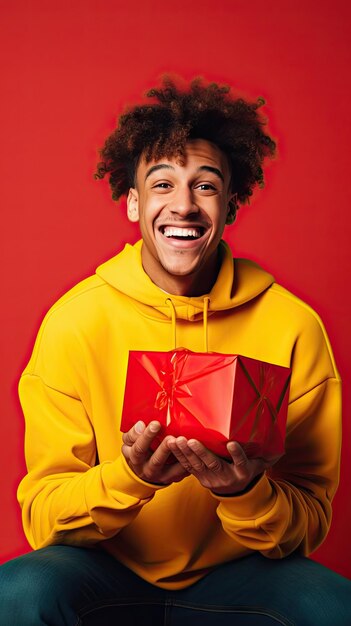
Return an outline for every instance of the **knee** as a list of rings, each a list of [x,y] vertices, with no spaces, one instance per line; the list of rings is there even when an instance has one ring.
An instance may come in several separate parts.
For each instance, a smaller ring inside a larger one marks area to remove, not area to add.
[[[17,626],[37,626],[46,622],[43,617],[52,611],[52,607],[58,607],[60,597],[69,596],[70,580],[69,574],[65,568],[60,567],[60,559],[54,554],[55,550],[51,549],[51,551],[41,550],[27,554],[21,557],[11,560],[0,567],[0,587],[1,591],[0,614],[0,624],[10,623]]]
[[[327,584],[323,581],[317,579],[313,580],[313,584],[301,585],[295,598],[294,607],[294,613],[298,615],[298,623],[307,626],[314,626],[317,624],[320,626],[345,626],[351,623],[351,582],[336,574],[329,572]]]
[[[9,606],[14,605],[33,593],[39,588],[37,584],[37,569],[35,559],[28,559],[20,557],[3,564],[0,569],[1,605],[5,603]]]
[[[27,559],[20,557],[6,563],[0,567],[0,586],[1,592],[0,615],[0,623],[3,624],[9,623],[30,625],[35,623],[40,624],[40,620],[38,620],[38,603],[36,598],[41,588],[39,570],[35,558],[33,564],[31,559]]]
[[[52,561],[48,555],[39,550],[22,556],[7,562],[0,569],[0,576],[2,597],[11,598],[22,598],[28,596],[34,597],[43,590],[48,591],[48,587],[56,588],[60,583],[61,574],[56,565],[54,568]]]

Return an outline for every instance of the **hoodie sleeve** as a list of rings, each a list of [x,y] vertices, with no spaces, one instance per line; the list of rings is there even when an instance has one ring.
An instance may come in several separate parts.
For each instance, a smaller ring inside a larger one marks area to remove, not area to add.
[[[225,531],[242,545],[250,549],[261,551],[268,558],[282,558],[297,549],[307,555],[316,549],[326,536],[331,522],[331,502],[338,484],[341,437],[341,383],[335,365],[327,336],[319,318],[312,313],[300,334],[294,347],[292,363],[292,376],[286,440],[286,453],[249,491],[235,497],[217,497],[220,503],[217,512]]]
[[[113,536],[122,528],[132,522],[142,507],[152,499],[158,487],[142,481],[130,469],[121,453],[111,460],[99,463],[97,456],[96,432],[91,419],[88,400],[89,376],[87,369],[87,360],[81,345],[80,336],[60,327],[60,316],[53,321],[51,316],[43,324],[38,336],[32,357],[20,380],[19,391],[26,424],[25,453],[28,472],[18,488],[18,498],[22,508],[24,530],[31,547],[38,548],[55,543],[67,543],[71,545],[89,545]]]

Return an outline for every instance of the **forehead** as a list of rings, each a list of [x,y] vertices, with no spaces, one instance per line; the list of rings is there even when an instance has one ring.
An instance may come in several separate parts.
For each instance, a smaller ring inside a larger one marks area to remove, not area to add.
[[[209,166],[218,169],[222,174],[224,180],[230,177],[230,169],[228,159],[224,152],[216,145],[206,140],[200,139],[196,139],[187,142],[185,146],[184,157],[175,156],[161,157],[158,159],[152,159],[148,161],[142,156],[137,166],[136,175],[139,183],[144,182],[150,171],[155,165],[163,164],[170,165],[174,170],[180,174],[192,173],[202,166]]]

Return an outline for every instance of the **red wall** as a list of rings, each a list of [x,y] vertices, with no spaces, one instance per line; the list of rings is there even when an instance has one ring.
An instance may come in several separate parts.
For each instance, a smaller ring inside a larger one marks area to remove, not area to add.
[[[94,270],[95,266],[119,250],[126,240],[136,240],[137,230],[128,223],[123,209],[112,204],[106,183],[93,181],[96,152],[124,104],[135,100],[163,71],[175,71],[188,78],[197,74],[238,85],[248,96],[266,96],[270,128],[279,141],[279,156],[269,168],[266,189],[256,195],[250,207],[241,210],[236,225],[226,232],[235,254],[252,258],[274,273],[277,279],[317,309],[328,329],[344,383],[344,440],[342,476],[331,533],[314,558],[351,578],[351,549],[347,534],[351,519],[349,476],[351,461],[350,432],[350,294],[348,280],[350,265],[350,131],[349,116],[350,88],[349,3],[345,0],[218,0],[179,0],[170,4],[160,0],[126,3],[119,0],[30,0],[14,0],[0,3],[1,43],[2,82],[1,121],[5,123],[1,136],[1,254],[2,315],[1,410],[1,514],[0,555],[3,560],[28,549],[21,530],[20,515],[15,499],[15,488],[24,471],[22,446],[23,424],[16,394],[17,378],[27,359],[43,313],[63,291]]]

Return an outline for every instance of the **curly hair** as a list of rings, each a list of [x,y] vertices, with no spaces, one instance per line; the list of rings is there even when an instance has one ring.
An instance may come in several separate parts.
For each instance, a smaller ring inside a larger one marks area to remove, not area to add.
[[[212,83],[206,84],[202,78],[195,78],[187,88],[182,89],[169,77],[164,77],[160,88],[153,88],[146,93],[147,97],[151,99],[150,103],[133,106],[120,116],[118,126],[107,139],[100,152],[101,160],[97,165],[95,178],[101,179],[109,173],[109,181],[112,191],[112,199],[117,200],[134,186],[136,168],[141,155],[149,162],[163,157],[170,158],[175,156],[184,157],[186,141],[197,139],[204,139],[216,144],[227,156],[231,170],[231,190],[236,196],[232,207],[233,219],[238,205],[248,201],[256,184],[262,188],[264,184],[262,165],[265,157],[273,157],[275,153],[275,142],[263,130],[265,120],[259,115],[258,110],[265,102],[261,97],[252,103],[240,98],[231,97],[229,86]]]

